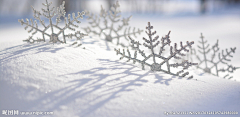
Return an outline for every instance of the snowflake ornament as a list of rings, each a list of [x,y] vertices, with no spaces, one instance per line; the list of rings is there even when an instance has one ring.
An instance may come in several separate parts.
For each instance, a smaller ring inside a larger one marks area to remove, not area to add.
[[[66,33],[65,29],[70,29],[71,31],[75,31],[75,28],[78,28],[78,25],[75,25],[74,22],[78,23],[82,23],[77,19],[83,19],[83,14],[84,16],[85,12],[78,12],[77,16],[75,16],[75,13],[72,13],[72,20],[70,14],[68,14],[68,17],[65,17],[66,11],[65,13],[65,8],[64,6],[65,2],[63,1],[62,5],[61,5],[55,9],[55,7],[50,8],[52,2],[48,3],[48,1],[46,0],[46,3],[43,3],[43,7],[44,6],[47,8],[42,8],[42,13],[39,11],[38,11],[32,7],[34,14],[35,15],[33,15],[36,20],[34,22],[31,18],[30,20],[30,22],[28,18],[26,18],[26,22],[22,19],[17,21],[21,23],[21,25],[26,25],[25,28],[26,31],[29,27],[28,33],[32,33],[31,34],[28,39],[24,40],[23,41],[31,43],[38,42],[45,42],[47,38],[48,40],[49,38],[49,42],[54,43],[60,42],[61,43],[66,43],[66,38],[71,38],[71,40],[74,36],[77,40],[81,40],[84,36],[88,35],[80,32],[81,31],[76,31],[75,33],[65,34]],[[64,18],[65,26],[61,28],[57,25],[61,22],[61,17],[63,17]],[[38,32],[42,34],[42,38],[40,38],[34,39],[33,36]],[[47,26],[44,21],[44,20],[41,19],[41,16],[43,16],[49,20],[49,24]],[[37,19],[43,27],[43,29],[38,28]],[[56,23],[53,22],[53,18],[56,17]],[[56,29],[60,30],[58,32],[55,30],[54,32],[54,29]],[[60,39],[60,36],[61,34],[63,39]],[[73,43],[73,44],[77,44],[77,41]],[[49,29],[50,29],[50,31],[46,31]]]
[[[228,64],[227,61],[232,61],[227,57],[234,57],[230,54],[235,53],[236,47],[232,48],[230,48],[230,52],[227,48],[224,53],[224,49],[220,54],[219,50],[218,39],[216,43],[216,44],[209,48],[209,44],[207,44],[207,40],[205,40],[201,32],[201,40],[199,41],[200,45],[198,45],[198,52],[199,52],[198,54],[194,48],[192,48],[192,53],[189,55],[193,57],[193,56],[196,57],[199,62],[199,66],[198,64],[197,68],[203,70],[203,72],[211,74],[215,76],[219,76],[220,72],[229,72],[223,76],[223,78],[227,78],[229,79],[234,78],[228,73],[233,73],[235,70],[240,68],[240,67],[235,67],[231,65]],[[219,70],[219,64],[221,63],[227,66],[224,68],[220,68]],[[211,57],[208,57],[207,54],[208,56],[211,51],[212,53]],[[202,56],[202,58],[200,58],[200,53]],[[201,65],[203,66],[200,66]]]
[[[87,34],[93,33],[94,35],[98,35],[100,38],[103,34],[105,40],[109,42],[112,42],[113,40],[117,40],[116,44],[118,45],[127,46],[121,42],[120,43],[120,38],[125,38],[129,43],[127,36],[132,35],[134,35],[136,38],[136,34],[141,34],[142,30],[138,29],[136,30],[135,26],[131,32],[131,27],[128,27],[131,16],[130,16],[127,18],[123,18],[120,21],[121,16],[120,13],[122,12],[119,10],[120,6],[118,1],[116,1],[116,5],[115,3],[108,12],[101,6],[101,10],[99,16],[93,14],[88,11],[86,11],[86,16],[88,17],[89,23],[92,26],[84,28],[83,28]],[[121,21],[122,22],[119,26],[119,22]],[[124,29],[124,33],[123,31]]]
[[[156,31],[152,32],[153,26],[150,25],[150,22],[148,22],[148,26],[145,28],[147,29],[146,34],[147,34],[149,39],[147,39],[143,37],[144,42],[146,43],[141,44],[137,41],[133,40],[129,35],[129,39],[131,40],[131,47],[135,49],[134,55],[132,56],[128,48],[127,50],[127,54],[126,56],[124,48],[122,52],[121,53],[120,49],[115,49],[116,53],[121,55],[122,57],[119,59],[127,58],[128,63],[131,59],[135,65],[136,61],[137,62],[141,64],[143,70],[144,70],[146,65],[150,67],[152,71],[160,71],[173,75],[183,77],[187,76],[190,73],[188,72],[183,71],[189,68],[189,67],[193,65],[197,65],[197,63],[193,63],[189,62],[186,60],[180,63],[176,63],[170,64],[170,60],[174,58],[175,59],[181,59],[180,55],[181,56],[185,56],[185,54],[181,53],[183,51],[188,52],[190,51],[186,48],[191,48],[191,47],[194,43],[193,41],[189,43],[188,40],[185,46],[180,41],[180,47],[178,50],[176,42],[174,46],[170,46],[171,41],[170,40],[170,36],[169,36],[171,31],[164,37],[162,37],[160,41],[158,36],[154,37],[152,36],[156,34]],[[145,51],[140,49],[140,45],[142,45],[147,48],[151,50],[151,54],[150,55],[146,55]],[[171,47],[170,48],[170,55],[166,56],[163,55],[164,49],[167,46]],[[181,65],[182,69],[176,73],[171,72],[171,67],[180,67]],[[154,49],[160,44],[159,52],[155,52]],[[137,56],[138,52],[142,57],[144,59],[139,59]],[[167,67],[167,71],[161,68],[165,65]],[[146,61],[150,59],[152,59],[152,64]],[[161,59],[161,62],[158,62],[157,59]],[[189,79],[193,78],[193,76],[190,76]]]

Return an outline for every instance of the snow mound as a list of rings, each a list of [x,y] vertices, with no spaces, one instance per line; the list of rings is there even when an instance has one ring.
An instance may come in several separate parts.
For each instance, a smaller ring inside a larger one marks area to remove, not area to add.
[[[233,111],[240,112],[240,82],[225,79],[205,74],[201,74],[195,73],[193,80],[188,80],[184,78],[172,76],[161,72],[153,72],[146,70],[141,70],[141,68],[131,63],[125,63],[126,60],[119,61],[119,56],[113,51],[116,47],[114,44],[108,43],[95,37],[84,39],[82,47],[73,47],[68,44],[57,44],[37,43],[32,45],[24,43],[21,40],[25,39],[26,35],[25,31],[21,28],[16,27],[0,31],[1,38],[0,49],[0,110],[18,110],[20,115],[23,112],[39,111],[46,112],[53,112],[53,115],[43,115],[49,117],[161,117],[170,112],[194,112]],[[200,30],[206,30],[200,26],[200,29],[192,27],[191,29],[197,29],[191,32],[185,30],[178,32],[178,28],[173,28],[179,34],[173,34],[171,38],[177,39],[189,38],[196,37]],[[177,23],[170,25],[185,24],[188,22],[180,19]],[[238,34],[234,33],[238,31],[235,27],[233,38],[237,42],[236,38]],[[209,23],[209,27],[214,27],[218,23]],[[208,117],[209,115],[197,115],[195,116]],[[35,115],[24,115],[24,117],[31,117]],[[194,22],[190,22],[189,27],[193,25]],[[161,28],[167,29],[167,24]],[[237,117],[238,115],[223,115]],[[171,24],[173,20],[169,21],[164,21]],[[193,115],[179,115],[188,117]],[[143,22],[141,19],[136,25]],[[143,26],[144,28],[146,23],[144,20]],[[236,55],[236,60],[240,57]],[[211,115],[211,117],[216,116],[220,115]],[[159,32],[165,32],[159,29]],[[176,35],[181,35],[177,38]],[[227,35],[221,33],[220,35]],[[2,112],[1,117],[4,116]],[[208,29],[207,32],[212,29]]]

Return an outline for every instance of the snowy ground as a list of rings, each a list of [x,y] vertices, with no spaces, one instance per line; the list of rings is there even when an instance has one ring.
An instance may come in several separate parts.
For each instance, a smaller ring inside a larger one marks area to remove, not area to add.
[[[149,117],[159,117],[166,116],[164,112],[181,111],[195,112],[202,111],[235,111],[240,113],[240,81],[240,75],[239,70],[235,71],[233,80],[228,80],[210,75],[193,72],[194,78],[191,80],[186,80],[186,78],[176,77],[162,73],[155,73],[148,71],[144,71],[131,63],[125,63],[126,60],[119,61],[119,58],[113,50],[116,46],[110,43],[106,44],[103,40],[100,40],[96,37],[91,38],[87,36],[83,41],[83,46],[79,48],[72,47],[67,44],[60,44],[54,45],[45,43],[41,43],[30,45],[21,41],[29,36],[27,33],[19,24],[10,28],[6,25],[0,27],[0,106],[0,110],[18,110],[19,112],[32,111],[54,112],[54,115],[46,115],[46,117]],[[195,41],[195,46],[202,32],[211,45],[215,44],[216,40],[219,39],[219,44],[221,49],[233,47],[237,47],[236,53],[233,56],[231,64],[240,67],[240,53],[239,49],[240,37],[240,16],[221,16],[223,15],[209,16],[178,17],[173,18],[136,16],[131,19],[131,25],[145,30],[146,24],[150,21],[159,36],[165,36],[170,29],[172,42],[187,41]],[[84,21],[80,26],[84,27],[88,24]],[[239,115],[224,115],[230,117],[238,117]],[[139,38],[146,35],[144,32]],[[2,112],[0,117],[4,116]],[[201,116],[209,116],[209,115],[199,115]],[[188,117],[189,115],[181,115]]]

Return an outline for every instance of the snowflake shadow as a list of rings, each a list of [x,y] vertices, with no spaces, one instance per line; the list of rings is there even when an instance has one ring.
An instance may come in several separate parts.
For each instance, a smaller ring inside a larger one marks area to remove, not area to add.
[[[160,74],[155,74],[155,78],[158,79],[154,82],[155,84],[158,83],[168,85],[169,85],[169,82],[172,81],[173,78],[176,78],[176,76],[172,76],[172,77],[167,79],[163,79],[163,77],[161,76],[158,75]],[[178,77],[180,79],[183,77]]]
[[[7,61],[12,59],[16,59],[30,54],[36,54],[44,52],[56,53],[58,51],[62,49],[64,49],[64,47],[51,47],[53,46],[46,43],[39,43],[37,44],[23,44],[19,45],[6,48],[0,51],[0,61]]]
[[[118,98],[121,97],[124,92],[130,92],[135,90],[139,87],[143,86],[144,84],[149,82],[149,79],[144,76],[155,75],[161,84],[169,86],[169,82],[173,79],[171,78],[167,80],[162,78],[161,74],[153,73],[150,71],[144,71],[137,68],[137,67],[130,64],[124,63],[117,61],[113,61],[106,59],[98,59],[101,63],[103,67],[98,67],[87,70],[82,70],[82,71],[59,75],[60,78],[65,78],[69,79],[75,77],[74,79],[67,82],[65,87],[59,89],[48,93],[39,98],[31,103],[32,107],[29,108],[34,109],[40,109],[42,108],[46,110],[57,110],[55,111],[61,110],[63,105],[74,104],[78,100],[82,101],[83,98],[84,100],[79,106],[77,114],[80,116],[88,116],[99,108],[103,107],[105,105],[109,102]],[[110,74],[109,71],[113,71]],[[87,100],[86,97],[90,97]],[[97,97],[96,95],[97,92]]]

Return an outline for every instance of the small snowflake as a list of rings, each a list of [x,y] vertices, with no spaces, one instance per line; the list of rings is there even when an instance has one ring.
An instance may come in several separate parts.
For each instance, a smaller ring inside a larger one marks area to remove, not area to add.
[[[213,48],[209,48],[209,44],[207,44],[207,40],[204,40],[204,38],[202,34],[201,35],[201,41],[199,41],[200,45],[198,45],[198,51],[199,53],[196,52],[194,48],[192,49],[193,53],[191,53],[191,60],[193,56],[195,56],[199,62],[199,66],[198,64],[197,68],[201,69],[205,72],[216,76],[219,76],[219,73],[222,72],[227,72],[232,73],[237,69],[239,69],[239,67],[233,67],[233,66],[228,64],[227,61],[232,61],[227,57],[234,57],[230,54],[235,53],[236,47],[232,48],[230,48],[230,52],[227,48],[224,53],[224,49],[220,54],[219,49],[220,51],[218,41],[217,39],[216,45],[215,43],[212,47]],[[219,64],[221,63],[226,66],[228,67],[224,68],[219,69]],[[229,74],[227,74],[223,77],[230,79],[234,77],[230,76],[229,75]],[[210,59],[207,55],[212,51],[212,54]],[[202,57],[204,58],[200,58],[200,55],[204,56]],[[217,57],[215,56],[218,55]],[[216,58],[217,60],[214,59]],[[200,66],[201,65],[203,66]]]
[[[128,39],[127,36],[134,35],[136,38],[136,34],[141,34],[142,30],[139,29],[137,30],[136,31],[134,27],[132,31],[131,32],[131,27],[128,27],[131,16],[127,17],[129,18],[122,18],[124,19],[120,20],[121,17],[119,8],[120,8],[119,2],[117,1],[111,8],[108,12],[101,6],[101,10],[99,16],[93,14],[88,11],[86,11],[86,16],[88,16],[89,24],[92,26],[84,28],[83,28],[88,34],[91,33],[92,33],[99,36],[100,38],[103,34],[104,35],[104,39],[109,42],[113,42],[113,40],[117,40],[116,45],[128,46],[122,42],[120,42],[120,38],[125,38],[127,41],[128,43]],[[122,24],[118,25],[118,21],[119,22],[122,21]],[[101,25],[101,21],[104,25],[104,26]],[[123,32],[124,30],[124,34]]]

